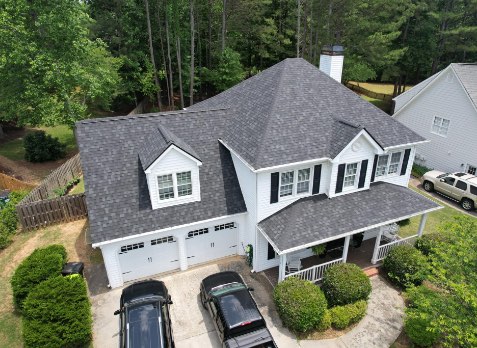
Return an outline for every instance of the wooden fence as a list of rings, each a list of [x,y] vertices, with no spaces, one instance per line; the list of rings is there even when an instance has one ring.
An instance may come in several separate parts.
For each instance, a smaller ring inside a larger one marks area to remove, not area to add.
[[[377,93],[369,90],[357,85],[349,83],[347,83],[346,86],[351,89],[359,93],[375,99],[378,99],[391,103],[393,97],[390,95],[381,93]]]
[[[20,223],[23,229],[28,230],[42,227],[61,222],[67,222],[77,220],[87,216],[87,210],[85,197],[84,193],[75,195],[71,195],[27,203],[22,202],[16,206],[17,215]]]
[[[19,180],[15,178],[2,173],[0,173],[0,189],[17,190],[29,190],[33,189],[36,185],[30,184]]]

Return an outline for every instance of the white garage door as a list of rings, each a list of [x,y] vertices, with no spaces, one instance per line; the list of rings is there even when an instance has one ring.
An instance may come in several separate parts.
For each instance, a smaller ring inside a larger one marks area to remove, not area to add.
[[[159,238],[122,246],[119,255],[119,259],[124,282],[172,270],[179,268],[179,255],[177,242],[173,236]]]
[[[237,246],[237,230],[235,222],[231,222],[225,224],[217,225],[209,228],[205,228],[189,232],[186,238],[186,242],[188,262],[189,265],[193,265],[236,254]]]

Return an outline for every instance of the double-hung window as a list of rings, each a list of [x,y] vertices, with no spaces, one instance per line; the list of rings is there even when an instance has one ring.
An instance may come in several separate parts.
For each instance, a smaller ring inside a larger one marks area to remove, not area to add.
[[[441,117],[435,116],[433,122],[432,129],[432,133],[434,133],[443,136],[447,136],[448,131],[450,123],[450,120]]]
[[[192,184],[191,171],[172,174],[160,175],[157,177],[158,183],[159,199],[164,200],[173,199],[177,197],[182,197],[192,195]]]
[[[280,195],[280,197],[283,197],[293,195],[294,177],[294,171],[287,171],[289,172],[285,172],[281,173]]]
[[[400,165],[401,159],[401,152],[394,152],[396,153],[392,153],[391,156],[387,174],[392,174],[397,173]]]
[[[309,191],[310,181],[310,170],[311,169],[308,168],[304,169],[298,170],[297,181],[297,194],[306,193],[310,192]]]
[[[379,156],[377,162],[375,176],[377,177],[389,175],[398,173],[401,163],[402,156],[402,152],[395,152],[393,153]]]
[[[279,196],[284,197],[298,195],[303,195],[310,192],[311,168],[304,168],[301,169],[283,172],[280,173],[280,179]]]
[[[345,188],[350,187],[354,187],[356,182],[358,169],[358,163],[350,163],[346,165],[343,187]]]

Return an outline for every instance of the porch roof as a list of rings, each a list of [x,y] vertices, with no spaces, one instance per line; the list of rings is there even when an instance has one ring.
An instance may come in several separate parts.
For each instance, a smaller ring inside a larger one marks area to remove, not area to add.
[[[439,204],[405,187],[382,182],[372,184],[369,190],[357,192],[328,199],[326,195],[322,194],[303,198],[286,207],[260,222],[258,226],[264,236],[272,245],[278,254],[282,254],[322,243],[331,240],[382,226],[411,217],[442,208]]]

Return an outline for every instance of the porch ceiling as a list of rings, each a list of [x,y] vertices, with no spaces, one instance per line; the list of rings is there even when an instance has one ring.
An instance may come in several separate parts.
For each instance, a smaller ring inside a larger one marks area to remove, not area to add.
[[[302,198],[260,222],[257,226],[274,247],[277,252],[281,254],[317,244],[340,237],[353,234],[442,208],[439,204],[407,188],[382,182],[372,184],[369,190],[343,195],[330,199],[324,194]]]

